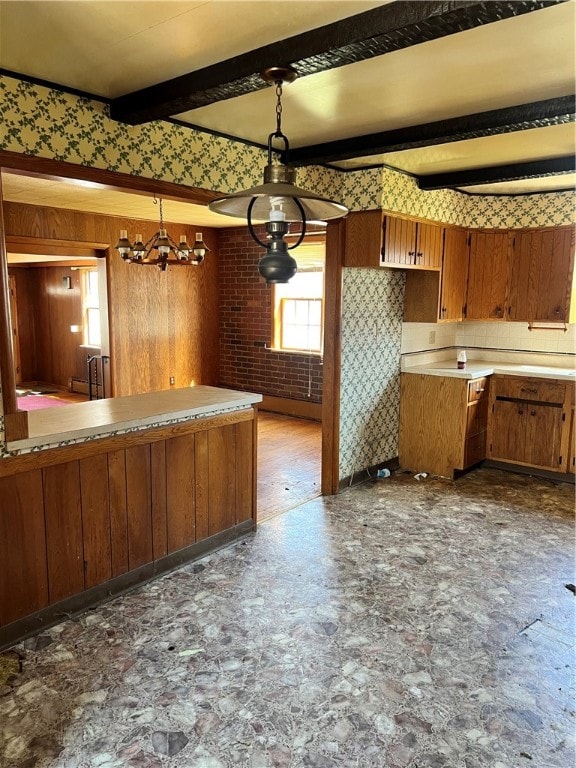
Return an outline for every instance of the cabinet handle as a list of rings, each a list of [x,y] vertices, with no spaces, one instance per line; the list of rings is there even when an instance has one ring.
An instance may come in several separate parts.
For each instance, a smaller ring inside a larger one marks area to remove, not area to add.
[[[534,416],[536,415],[536,411],[531,411],[531,414],[529,415]]]
[[[421,258],[423,255],[423,253],[421,252],[417,252],[416,255],[417,258]]]
[[[415,251],[409,251],[408,254],[410,256],[415,256]]]
[[[477,394],[481,393],[485,391],[485,388],[478,388],[475,390]]]
[[[524,411],[523,413],[523,410],[518,410],[518,415],[523,415]]]

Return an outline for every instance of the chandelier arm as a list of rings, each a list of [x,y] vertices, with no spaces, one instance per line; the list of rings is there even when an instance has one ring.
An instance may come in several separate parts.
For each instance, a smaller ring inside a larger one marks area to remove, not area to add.
[[[247,222],[250,234],[255,241],[261,246],[266,249],[268,247],[268,243],[263,242],[258,236],[255,231],[252,222],[252,218],[251,216],[253,208],[257,199],[256,197],[253,197],[250,202],[248,206],[247,213]]]
[[[302,230],[299,237],[297,241],[294,245],[287,247],[287,250],[292,250],[298,247],[302,242],[306,234],[306,217],[305,212],[302,205],[300,201],[297,197],[292,198],[294,202],[297,206],[301,214],[302,218]]]

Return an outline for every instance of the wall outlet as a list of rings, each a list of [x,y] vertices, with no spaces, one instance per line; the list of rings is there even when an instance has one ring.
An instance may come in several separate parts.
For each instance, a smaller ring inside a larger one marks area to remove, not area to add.
[[[175,385],[175,377],[173,376],[171,376],[169,380],[170,385]]]
[[[430,331],[429,334],[429,342],[430,344],[434,344],[436,340],[436,331]]]

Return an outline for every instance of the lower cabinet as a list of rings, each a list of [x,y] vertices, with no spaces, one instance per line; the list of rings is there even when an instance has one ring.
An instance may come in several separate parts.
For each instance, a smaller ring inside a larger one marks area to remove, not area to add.
[[[569,443],[572,387],[564,382],[538,378],[529,378],[495,375],[492,382],[491,406],[488,448],[489,459],[566,473],[569,466]]]
[[[456,471],[465,469],[485,459],[564,473],[576,471],[573,383],[559,380],[500,375],[469,380],[456,377],[446,377],[412,373],[401,373],[399,456],[401,468],[417,472],[421,471],[452,478]]]
[[[488,378],[469,379],[407,373],[402,373],[401,378],[399,457],[401,467],[413,471],[423,471],[446,477],[453,477],[456,470],[463,470],[486,458],[486,444],[489,395]]]

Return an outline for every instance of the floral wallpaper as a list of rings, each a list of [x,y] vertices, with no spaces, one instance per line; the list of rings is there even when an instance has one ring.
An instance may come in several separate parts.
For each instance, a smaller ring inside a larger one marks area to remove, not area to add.
[[[564,225],[576,222],[576,197],[572,191],[544,194],[509,196],[492,196],[468,195],[452,190],[422,191],[414,178],[390,169],[382,169],[382,207],[387,210],[456,225],[480,228],[515,228]]]
[[[103,103],[0,75],[0,147],[5,150],[61,160],[83,165],[220,191],[236,191],[244,187],[261,183],[263,165],[266,156],[263,150],[164,121],[156,121],[138,126],[124,125],[108,118],[108,107]]]
[[[339,476],[341,480],[367,468],[398,456],[398,439],[400,384],[400,348],[405,277],[404,272],[391,270],[351,269],[343,270],[343,289],[340,412],[340,443]]]

